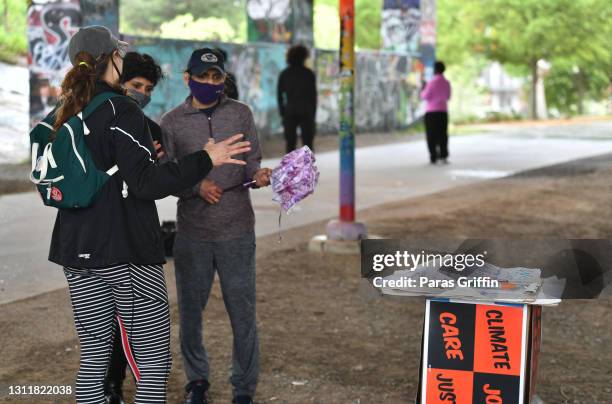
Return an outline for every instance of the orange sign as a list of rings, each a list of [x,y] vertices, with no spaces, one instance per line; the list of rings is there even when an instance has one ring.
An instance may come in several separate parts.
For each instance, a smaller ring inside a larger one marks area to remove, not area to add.
[[[519,376],[521,372],[521,361],[523,322],[523,307],[476,305],[476,323],[475,344],[479,349],[475,350],[474,365],[474,372],[501,374]]]
[[[420,402],[427,404],[453,403],[457,404],[484,403],[523,403],[526,383],[527,342],[527,306],[508,304],[480,304],[450,301],[439,301],[431,299],[427,301],[423,342]]]
[[[446,404],[450,403],[461,404],[472,404],[472,396],[473,372],[467,371],[433,369],[435,370],[428,372],[427,389],[427,404]]]

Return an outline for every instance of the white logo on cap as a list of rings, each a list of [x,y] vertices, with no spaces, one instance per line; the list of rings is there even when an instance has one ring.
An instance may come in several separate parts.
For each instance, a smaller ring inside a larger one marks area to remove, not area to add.
[[[210,53],[206,53],[201,56],[201,61],[209,63],[215,63],[219,60],[218,59],[214,54]]]

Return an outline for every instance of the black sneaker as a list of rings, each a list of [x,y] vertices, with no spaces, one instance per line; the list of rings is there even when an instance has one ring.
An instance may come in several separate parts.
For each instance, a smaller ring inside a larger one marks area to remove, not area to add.
[[[209,404],[208,390],[210,385],[207,380],[198,380],[189,383],[186,387],[186,396],[184,404]]]
[[[124,404],[123,395],[121,385],[117,384],[113,382],[107,382],[105,386],[105,404]]]
[[[252,404],[254,403],[251,397],[247,395],[241,395],[234,397],[234,399],[232,400],[232,404]]]

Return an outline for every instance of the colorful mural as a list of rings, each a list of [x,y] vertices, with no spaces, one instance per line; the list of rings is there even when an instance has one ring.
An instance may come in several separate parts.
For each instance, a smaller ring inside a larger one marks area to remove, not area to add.
[[[59,85],[70,65],[68,58],[68,43],[70,39],[82,24],[80,5],[78,1],[68,2],[34,2],[29,9],[27,18],[28,26],[28,60],[30,75],[30,112],[31,122],[38,121],[48,113],[54,106],[59,95]]]
[[[433,77],[433,68],[435,61],[436,28],[436,0],[421,0],[421,25],[420,29],[421,41],[421,60],[425,68],[424,74],[427,81]]]
[[[418,118],[420,111],[419,89],[422,76],[422,66],[418,58],[390,52],[362,51],[356,53],[355,102],[355,123],[357,131],[379,131],[406,128]],[[319,100],[317,115],[317,125],[320,133],[330,133],[339,131],[338,94],[340,90],[337,52],[317,50],[315,54],[315,70],[317,77]]]
[[[45,116],[55,105],[57,101],[61,82],[70,65],[67,52],[69,40],[78,30],[82,25],[102,24],[117,32],[118,28],[118,17],[117,0],[86,0],[81,2],[77,0],[61,1],[38,1],[34,0],[28,10],[27,20],[28,54],[28,60],[30,75],[30,121],[32,125]],[[83,18],[83,6],[88,12],[87,17]]]
[[[126,37],[133,50],[151,54],[162,66],[167,76],[158,86],[146,111],[150,116],[157,118],[183,101],[189,93],[181,75],[193,49],[206,46],[223,48],[229,54],[228,69],[236,75],[241,100],[251,106],[262,136],[278,136],[283,132],[276,102],[276,88],[278,76],[284,67],[287,44],[266,43],[230,44],[137,37]],[[423,55],[406,53],[365,51],[355,54],[354,90],[355,132],[392,130],[406,128],[420,116],[418,94],[421,81],[426,73],[422,60],[426,60],[426,66],[433,66],[435,33],[421,34]],[[116,32],[117,11],[117,0],[94,1],[90,0],[74,1],[34,2],[28,11],[28,29],[31,96],[31,122],[36,122],[53,108],[59,94],[59,85],[69,65],[67,47],[69,38],[84,24],[103,23]],[[317,130],[319,134],[336,133],[340,130],[339,94],[341,89],[339,55],[337,51],[313,50],[310,64],[317,76],[318,91]],[[435,0],[421,0],[424,21],[435,30]],[[84,9],[89,10],[87,15],[82,14]]]
[[[162,67],[167,77],[159,83],[146,112],[154,117],[159,117],[164,113],[182,102],[188,94],[188,89],[183,81],[183,73],[191,53],[195,49],[203,47],[222,48],[228,53],[228,60],[227,69],[235,74],[241,101],[247,103],[253,111],[256,122],[262,135],[281,133],[281,121],[277,111],[276,90],[277,79],[285,65],[285,55],[286,49],[285,45],[271,44],[243,45],[224,43],[199,42],[178,40],[164,40],[156,38],[150,38],[126,37],[134,50],[152,55]]]
[[[83,15],[83,26],[96,25],[100,25],[108,27],[115,35],[119,36],[119,0],[81,0],[80,2],[82,15]]]
[[[276,101],[276,86],[278,77],[285,65],[286,46],[278,44],[254,44],[244,45],[131,37],[127,39],[135,50],[153,55],[162,66],[167,76],[158,86],[146,111],[151,116],[158,117],[184,100],[189,93],[183,81],[182,74],[191,52],[198,47],[221,47],[228,53],[228,69],[236,75],[238,88],[241,100],[251,106],[261,135],[267,136],[280,134],[282,129]],[[420,101],[418,95],[422,74],[422,66],[418,58],[395,53],[369,51],[356,53],[355,99],[355,123],[357,131],[393,130],[407,127],[418,118]],[[318,94],[317,125],[318,133],[337,133],[339,129],[340,115],[339,105],[340,79],[338,51],[314,50],[312,64],[317,77]]]
[[[383,49],[400,52],[414,54],[418,53],[420,49],[420,25],[421,19],[420,0],[384,0],[381,18],[381,36],[383,45]]]
[[[249,42],[263,42],[282,43],[287,44],[292,43],[296,44],[299,43],[309,46],[313,46],[313,33],[312,29],[313,7],[313,0],[247,0],[248,36]]]

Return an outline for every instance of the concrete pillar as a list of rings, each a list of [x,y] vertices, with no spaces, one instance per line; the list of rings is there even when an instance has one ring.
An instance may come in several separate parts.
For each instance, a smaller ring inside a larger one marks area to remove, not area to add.
[[[249,42],[266,42],[290,44],[303,44],[309,47],[313,47],[313,0],[247,0],[248,36]]]
[[[118,9],[118,0],[94,0],[50,1],[34,0],[28,9],[27,19],[28,57],[28,62],[30,74],[30,122],[31,126],[48,114],[56,104],[59,94],[60,83],[71,65],[68,56],[68,44],[71,37],[77,32],[80,27],[90,25],[105,25],[117,35],[119,26]]]

